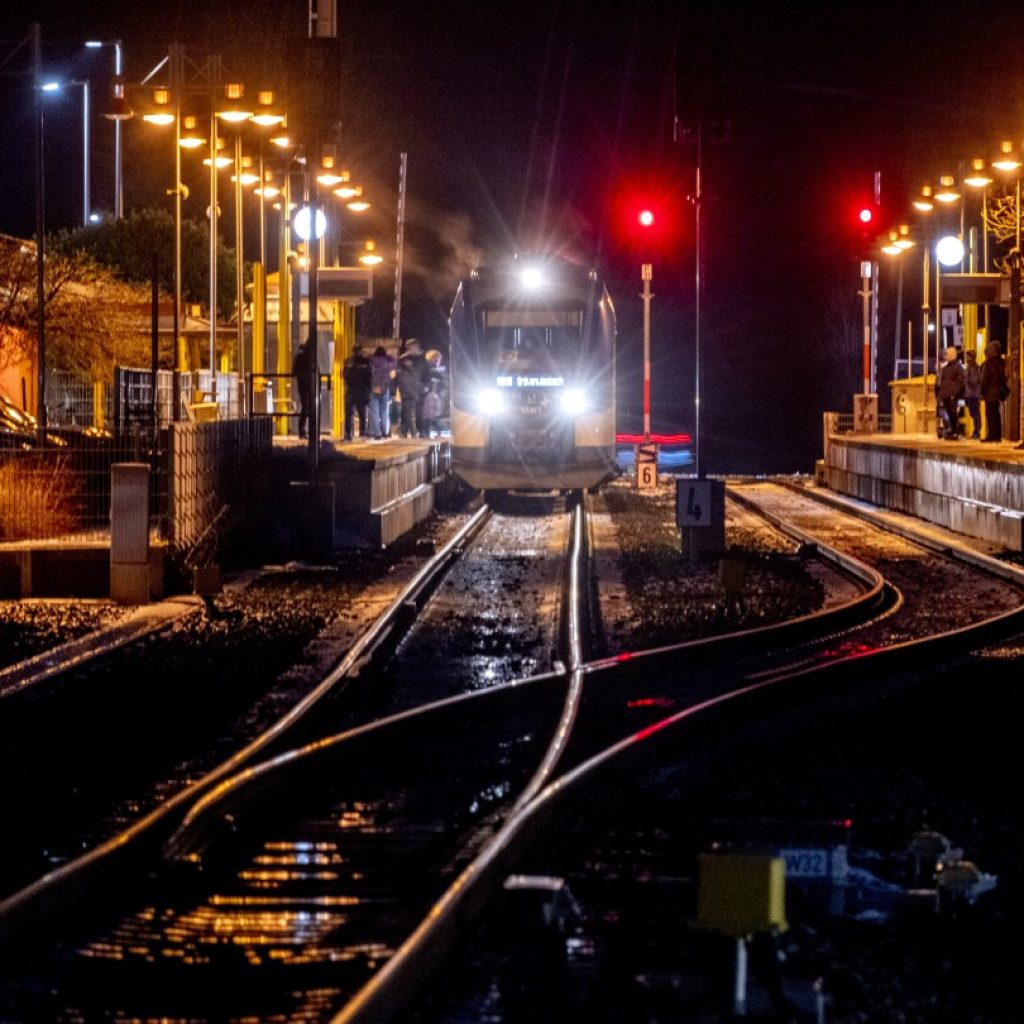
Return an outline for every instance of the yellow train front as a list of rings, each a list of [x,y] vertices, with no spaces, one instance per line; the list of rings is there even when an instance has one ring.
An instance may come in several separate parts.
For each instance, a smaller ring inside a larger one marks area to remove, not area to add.
[[[507,267],[476,270],[460,284],[450,315],[451,421],[451,468],[472,487],[493,490],[539,490],[595,488],[615,473],[615,313],[606,288],[596,271],[555,258],[516,258]]]

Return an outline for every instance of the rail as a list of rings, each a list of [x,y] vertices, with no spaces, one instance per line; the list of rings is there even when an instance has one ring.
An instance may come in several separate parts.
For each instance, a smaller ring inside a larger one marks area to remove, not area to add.
[[[388,607],[356,641],[336,667],[309,694],[266,731],[186,789],[179,792],[118,835],[0,902],[0,949],[20,935],[31,934],[57,917],[72,916],[105,897],[105,890],[157,853],[196,802],[223,781],[236,775],[295,732],[312,709],[329,694],[345,683],[386,643],[398,626],[408,618],[410,606],[423,601],[451,564],[489,518],[490,511],[485,505],[426,563]]]
[[[531,801],[515,810],[492,843],[469,865],[430,910],[415,933],[332,1020],[332,1024],[360,1024],[400,1019],[430,976],[461,943],[503,888],[503,883],[522,857],[552,832],[562,834],[566,813],[584,805],[593,807],[593,791],[609,781],[618,785],[665,753],[677,760],[693,756],[728,731],[763,720],[768,714],[787,713],[810,703],[904,673],[913,678],[927,661],[947,659],[1018,633],[1024,626],[1024,606],[965,627],[785,673],[709,698],[653,723],[606,747],[554,780]],[[611,659],[593,667],[594,672],[614,677],[632,662]],[[607,678],[598,687],[606,690]]]

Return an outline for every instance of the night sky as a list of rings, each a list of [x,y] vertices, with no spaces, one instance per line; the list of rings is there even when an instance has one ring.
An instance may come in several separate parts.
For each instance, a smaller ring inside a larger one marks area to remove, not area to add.
[[[597,263],[606,272],[620,322],[620,430],[640,427],[640,252],[626,227],[626,212],[647,197],[664,213],[654,264],[652,341],[654,429],[691,429],[693,420],[694,318],[693,145],[672,142],[673,52],[724,73],[730,98],[731,136],[704,149],[703,438],[709,472],[810,471],[820,450],[820,411],[847,408],[859,381],[859,348],[838,339],[836,319],[857,315],[857,272],[847,245],[852,208],[881,171],[883,202],[905,221],[912,192],[975,155],[990,155],[1001,137],[1022,141],[1024,116],[1018,48],[1020,5],[999,2],[952,12],[939,5],[823,3],[513,3],[341,1],[338,39],[328,47],[332,139],[375,205],[358,237],[375,237],[384,255],[392,253],[399,152],[410,154],[404,334],[440,341],[456,280],[474,263],[528,250],[550,250]],[[124,40],[127,81],[139,81],[176,39],[197,59],[220,52],[227,74],[255,87],[301,90],[305,0],[194,3],[169,0],[160,4],[32,3],[1,15],[5,57],[36,21],[42,23],[46,68],[90,81],[97,111],[109,90],[112,52],[83,50],[86,37]],[[3,163],[0,231],[30,236],[33,228],[32,100],[27,78],[15,76],[1,82]],[[81,109],[78,91],[46,107],[47,230],[75,224],[81,212]],[[130,121],[125,128],[125,208],[167,200],[171,156],[149,128]],[[93,206],[112,207],[113,130],[97,113],[93,123]],[[892,271],[884,266],[879,380],[889,380],[895,331]],[[919,319],[920,260],[908,264],[902,317]],[[205,190],[196,174],[190,213],[205,210]],[[25,52],[10,59],[6,71],[27,69]],[[386,292],[389,270],[380,270],[379,291]]]

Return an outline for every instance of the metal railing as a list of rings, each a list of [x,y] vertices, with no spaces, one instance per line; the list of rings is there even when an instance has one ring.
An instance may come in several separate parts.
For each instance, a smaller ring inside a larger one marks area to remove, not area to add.
[[[217,373],[215,390],[210,370],[188,371],[157,370],[156,423],[161,429],[172,422],[193,421],[198,418],[222,420],[237,419],[242,417],[241,384],[238,373]],[[115,372],[113,420],[117,430],[123,430],[134,424],[153,424],[153,393],[152,370],[118,367]]]
[[[300,414],[300,406],[297,379],[296,375],[285,373],[255,373],[248,376],[248,387],[247,404],[250,417],[270,417],[274,419],[297,419]],[[325,419],[323,406],[325,401],[324,390],[330,395],[333,389],[333,382],[330,374],[321,373],[319,377],[321,390],[320,400],[321,410],[321,425]]]
[[[825,413],[827,428],[831,433],[839,434],[850,433],[854,431],[855,424],[854,413],[829,412]],[[892,433],[892,413],[879,413],[877,417],[877,433],[884,434]]]

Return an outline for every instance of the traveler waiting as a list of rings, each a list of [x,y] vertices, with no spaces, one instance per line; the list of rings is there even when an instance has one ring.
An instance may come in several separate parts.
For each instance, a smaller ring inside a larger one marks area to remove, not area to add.
[[[315,432],[314,417],[314,403],[315,389],[313,381],[314,368],[318,369],[308,338],[299,345],[293,358],[292,373],[296,380],[299,402],[298,436],[305,439],[308,429]]]
[[[390,419],[389,412],[392,380],[396,373],[396,364],[394,358],[387,353],[383,346],[378,346],[369,360],[371,379],[371,386],[369,400],[369,424],[371,436],[375,439],[382,439],[390,436]]]
[[[427,389],[426,382],[429,367],[417,339],[408,339],[405,352],[398,362],[397,377],[398,388],[401,398],[401,410],[400,433],[402,437],[416,437],[422,435],[421,417],[422,401]]]
[[[964,400],[973,425],[972,440],[980,439],[981,369],[977,362],[977,352],[973,349],[969,349],[965,355],[965,383]]]
[[[983,442],[998,442],[1002,440],[1000,403],[1009,396],[1009,388],[1006,382],[1006,371],[999,341],[991,341],[986,348],[986,358],[981,368],[980,391],[985,405],[986,427],[986,435]]]
[[[965,370],[958,357],[958,351],[955,346],[948,346],[945,351],[946,361],[939,372],[935,386],[939,407],[939,417],[946,420],[946,429],[940,436],[955,440],[958,436],[958,404],[964,393],[965,379]]]
[[[351,441],[354,437],[354,420],[358,418],[360,435],[365,437],[369,434],[368,409],[371,391],[371,374],[370,365],[361,345],[357,344],[343,368],[344,392],[344,440]]]

